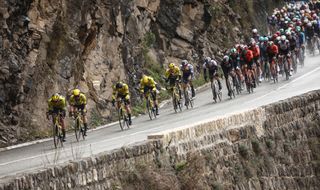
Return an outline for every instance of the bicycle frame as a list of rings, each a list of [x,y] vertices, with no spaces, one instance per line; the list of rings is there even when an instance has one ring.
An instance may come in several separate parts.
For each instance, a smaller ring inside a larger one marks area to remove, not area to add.
[[[56,113],[52,115],[53,121],[53,132],[54,144],[55,148],[57,148],[59,144],[59,141],[62,148],[63,146],[63,140],[62,127],[60,123],[61,115],[60,111],[59,113]]]

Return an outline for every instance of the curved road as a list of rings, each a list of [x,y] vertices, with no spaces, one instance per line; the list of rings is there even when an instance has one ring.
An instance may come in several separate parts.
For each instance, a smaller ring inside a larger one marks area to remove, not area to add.
[[[222,102],[215,104],[212,100],[211,91],[208,89],[197,94],[195,101],[195,107],[190,110],[183,110],[183,112],[175,114],[171,105],[164,106],[160,111],[160,116],[156,120],[150,121],[148,116],[142,116],[133,120],[134,124],[130,130],[121,131],[117,123],[113,125],[89,132],[86,140],[79,143],[77,143],[74,136],[68,136],[67,141],[64,148],[56,150],[54,149],[52,140],[37,143],[21,147],[17,147],[0,152],[0,182],[10,176],[25,172],[48,167],[50,165],[61,163],[86,157],[99,153],[146,140],[148,135],[170,129],[187,125],[191,125],[196,122],[226,115],[254,108],[259,106],[264,105],[320,88],[320,61],[319,57],[312,57],[307,59],[304,69],[299,67],[298,72],[287,82],[281,77],[278,84],[265,82],[256,89],[254,93],[250,95],[246,92],[230,101],[226,96],[226,89],[223,90],[224,97]]]

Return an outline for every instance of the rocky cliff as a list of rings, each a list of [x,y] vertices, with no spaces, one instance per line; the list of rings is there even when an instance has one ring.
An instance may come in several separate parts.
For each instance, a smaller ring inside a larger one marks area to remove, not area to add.
[[[48,122],[45,120],[46,102],[50,95],[57,91],[65,95],[67,91],[75,87],[80,88],[89,98],[88,109],[92,124],[100,124],[111,119],[111,107],[108,103],[111,93],[111,83],[119,78],[126,81],[132,86],[136,85],[142,72],[153,75],[157,72],[162,72],[163,65],[172,61],[177,62],[181,59],[188,59],[196,65],[203,56],[215,54],[223,48],[245,37],[246,32],[254,26],[263,29],[266,13],[279,4],[280,0],[131,0],[84,0],[80,1],[62,0],[53,1],[47,0],[0,0],[0,7],[0,113],[0,147],[46,136]],[[134,100],[136,91],[132,91]]]

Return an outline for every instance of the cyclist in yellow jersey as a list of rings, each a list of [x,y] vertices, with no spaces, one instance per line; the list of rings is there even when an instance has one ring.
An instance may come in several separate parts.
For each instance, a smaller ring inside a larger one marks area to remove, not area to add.
[[[141,94],[146,95],[147,92],[150,91],[152,99],[154,103],[154,107],[156,108],[156,114],[159,115],[158,106],[157,98],[156,93],[156,84],[153,78],[149,76],[143,75],[140,81],[140,90]]]
[[[82,118],[82,119],[84,126],[84,134],[86,137],[86,133],[88,129],[88,127],[86,115],[86,108],[87,100],[85,95],[78,89],[74,89],[72,92],[72,94],[69,100],[70,107],[69,110],[69,116],[72,117],[75,110],[76,109],[78,109],[80,111]]]
[[[65,98],[61,95],[57,93],[53,94],[55,95],[50,96],[52,97],[48,100],[48,107],[47,118],[48,120],[50,115],[61,113],[60,118],[60,119],[59,123],[61,124],[63,136],[63,141],[65,141],[66,135],[65,125],[64,120],[66,113],[66,102]]]
[[[124,83],[119,81],[114,85],[113,86],[112,101],[112,105],[115,106],[115,103],[116,99],[120,99],[124,100],[126,110],[128,115],[129,121],[129,125],[132,125],[131,115],[130,100],[130,94],[128,85]],[[117,106],[119,109],[120,103],[120,102],[119,101]]]
[[[166,81],[166,82],[170,84],[169,85],[170,89],[167,90],[172,90],[172,89],[176,84],[180,79],[181,81],[181,75],[180,68],[178,67],[173,63],[169,63],[168,68],[165,73]],[[181,97],[181,91],[179,83],[177,86],[178,86],[179,93],[180,99]]]

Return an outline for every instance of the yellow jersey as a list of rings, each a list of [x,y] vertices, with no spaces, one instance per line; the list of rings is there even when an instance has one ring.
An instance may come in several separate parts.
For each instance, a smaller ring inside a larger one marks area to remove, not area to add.
[[[165,77],[168,79],[171,78],[175,78],[179,76],[181,76],[180,68],[176,66],[175,65],[173,69],[167,69],[165,73]]]
[[[53,99],[51,97],[48,101],[48,111],[53,111],[54,109],[58,109],[65,110],[66,108],[66,101],[64,97],[63,96],[59,96],[58,102],[57,100],[56,102],[51,100]]]
[[[82,93],[81,92],[78,99],[76,99],[74,95],[71,95],[70,99],[69,100],[70,105],[75,106],[86,105],[87,103],[86,96]]]
[[[120,88],[116,88],[116,85],[113,85],[112,89],[113,87],[112,99],[115,100],[116,98],[116,96],[124,96],[129,94],[129,88],[127,84],[120,82],[122,84],[122,88],[118,89]]]
[[[156,84],[153,78],[148,76],[148,80],[145,84],[142,78],[140,81],[140,91],[143,92],[145,87],[147,87],[154,90],[156,89]]]

